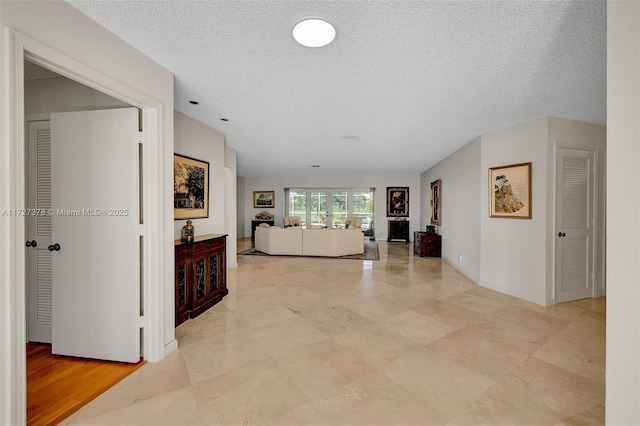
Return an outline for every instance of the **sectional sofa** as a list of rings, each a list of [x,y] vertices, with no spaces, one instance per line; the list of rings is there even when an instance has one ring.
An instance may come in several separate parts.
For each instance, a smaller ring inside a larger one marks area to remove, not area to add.
[[[362,231],[358,228],[336,229],[303,229],[299,227],[280,228],[276,227],[257,227],[255,233],[255,250],[274,255],[289,255],[334,257],[357,254],[362,254],[364,250],[364,239]]]

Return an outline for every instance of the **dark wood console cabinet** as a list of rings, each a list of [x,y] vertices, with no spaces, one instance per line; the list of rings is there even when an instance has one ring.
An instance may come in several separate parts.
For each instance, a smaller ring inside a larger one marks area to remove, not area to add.
[[[226,234],[208,234],[195,237],[195,242],[188,244],[179,240],[175,240],[175,326],[179,325],[188,319],[199,315],[220,301],[228,292],[226,285]]]
[[[422,257],[441,257],[441,235],[437,234],[428,234],[425,232],[416,231],[414,234],[414,253]]]
[[[409,220],[388,220],[388,237],[387,241],[389,242],[393,240],[404,240],[407,244],[410,240],[409,225]]]

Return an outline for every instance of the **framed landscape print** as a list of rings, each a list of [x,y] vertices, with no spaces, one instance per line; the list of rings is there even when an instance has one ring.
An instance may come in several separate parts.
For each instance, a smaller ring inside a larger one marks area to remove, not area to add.
[[[254,208],[275,208],[275,191],[254,191],[253,194],[254,204]]]
[[[528,219],[532,219],[531,176],[532,162],[489,168],[489,217],[500,218],[507,218]]]
[[[439,179],[430,184],[431,186],[431,200],[430,204],[431,210],[431,224],[438,225],[438,227],[441,223],[441,180]]]
[[[209,164],[210,163],[174,153],[174,219],[185,219],[204,218],[208,217],[209,207]]]
[[[409,217],[409,187],[387,187],[387,217]]]

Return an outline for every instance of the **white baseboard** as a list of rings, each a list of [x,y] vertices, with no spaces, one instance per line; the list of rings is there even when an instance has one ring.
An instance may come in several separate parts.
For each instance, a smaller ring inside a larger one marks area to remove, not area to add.
[[[173,340],[164,346],[164,352],[163,359],[173,352],[178,349],[178,342],[175,338]]]

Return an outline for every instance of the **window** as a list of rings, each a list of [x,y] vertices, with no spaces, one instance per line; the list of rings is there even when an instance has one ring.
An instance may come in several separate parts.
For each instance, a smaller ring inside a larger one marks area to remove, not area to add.
[[[303,225],[310,224],[334,227],[345,223],[347,217],[353,216],[363,218],[363,231],[369,235],[374,235],[372,233],[374,213],[374,199],[375,189],[305,189],[293,188],[284,190],[288,196],[285,212],[285,216],[296,216],[300,217]]]

